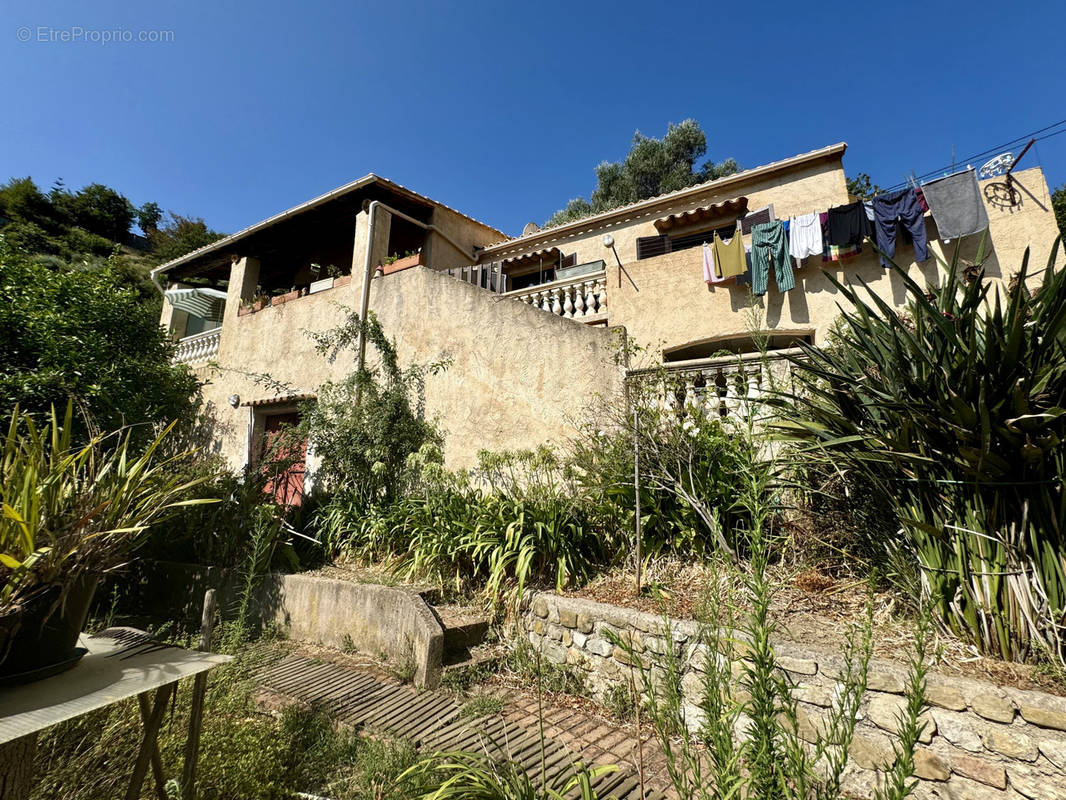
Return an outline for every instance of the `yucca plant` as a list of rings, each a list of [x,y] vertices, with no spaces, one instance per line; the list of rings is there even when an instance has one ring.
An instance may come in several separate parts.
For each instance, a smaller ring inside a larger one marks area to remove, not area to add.
[[[199,481],[180,482],[171,466],[187,454],[164,456],[159,452],[173,426],[160,433],[143,452],[132,452],[129,430],[94,437],[84,446],[72,446],[72,404],[60,418],[53,408],[49,422],[40,428],[29,414],[13,411],[3,443],[0,482],[0,625],[9,645],[26,606],[48,596],[52,612],[62,606],[71,587],[87,578],[96,578],[122,565],[141,540],[148,526],[171,508],[213,501],[180,499]]]
[[[995,289],[981,274],[964,283],[957,252],[950,263],[942,262],[943,284],[928,293],[894,264],[891,268],[910,298],[903,314],[873,294],[831,279],[848,303],[835,344],[821,349],[809,346],[793,363],[797,390],[777,399],[788,411],[779,427],[786,437],[802,442],[801,455],[863,476],[880,488],[898,513],[902,538],[895,548],[918,563],[921,586],[943,624],[1003,658],[1022,658],[1042,652],[1066,659],[1066,498],[1063,488],[1066,411],[1066,273],[1055,270],[1056,243],[1037,290],[1030,287],[1029,251],[1010,285]]]

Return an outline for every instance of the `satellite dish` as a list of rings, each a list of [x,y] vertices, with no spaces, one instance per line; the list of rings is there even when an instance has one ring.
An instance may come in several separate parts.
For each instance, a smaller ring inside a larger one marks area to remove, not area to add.
[[[984,164],[979,171],[980,178],[989,178],[996,177],[1005,173],[1010,167],[1014,161],[1013,153],[1005,152],[995,157]]]
[[[522,233],[523,236],[529,235],[537,232],[540,230],[540,226],[536,223],[531,221],[524,226]]]

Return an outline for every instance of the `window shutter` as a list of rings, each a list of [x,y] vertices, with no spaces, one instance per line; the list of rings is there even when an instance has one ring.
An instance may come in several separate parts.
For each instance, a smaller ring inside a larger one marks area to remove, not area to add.
[[[640,260],[660,255],[671,252],[669,237],[665,235],[645,237],[637,237],[637,259]]]

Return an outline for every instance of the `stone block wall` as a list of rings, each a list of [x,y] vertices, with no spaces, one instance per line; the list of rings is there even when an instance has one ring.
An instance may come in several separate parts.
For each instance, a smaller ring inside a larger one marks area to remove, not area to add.
[[[926,728],[916,755],[916,775],[920,780],[914,797],[953,800],[1061,800],[1066,797],[1066,698],[974,680],[930,674],[928,681]],[[610,643],[608,632],[630,642],[635,651],[652,663],[665,650],[662,617],[587,600],[540,593],[530,596],[517,621],[520,632],[553,663],[580,669],[591,692],[599,698],[613,685],[630,683],[628,653]],[[898,712],[904,703],[906,665],[872,659],[869,670],[868,691],[860,712],[844,786],[855,795],[870,797],[883,769],[894,759],[892,745]],[[800,709],[799,736],[810,743],[834,700],[843,663],[839,653],[779,641],[774,645],[779,665],[793,678]],[[698,721],[697,699],[707,650],[700,642],[696,623],[676,621],[670,624],[685,667],[682,685],[691,704],[688,719]],[[738,735],[742,735],[743,717],[738,724]]]

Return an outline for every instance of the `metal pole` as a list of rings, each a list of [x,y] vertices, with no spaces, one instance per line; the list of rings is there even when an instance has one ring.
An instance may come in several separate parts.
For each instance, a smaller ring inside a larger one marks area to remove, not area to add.
[[[633,403],[633,410],[634,473],[635,504],[635,549],[636,567],[635,571],[636,595],[640,595],[642,582],[642,540],[641,517],[640,484],[639,451],[639,418],[638,403]]]

